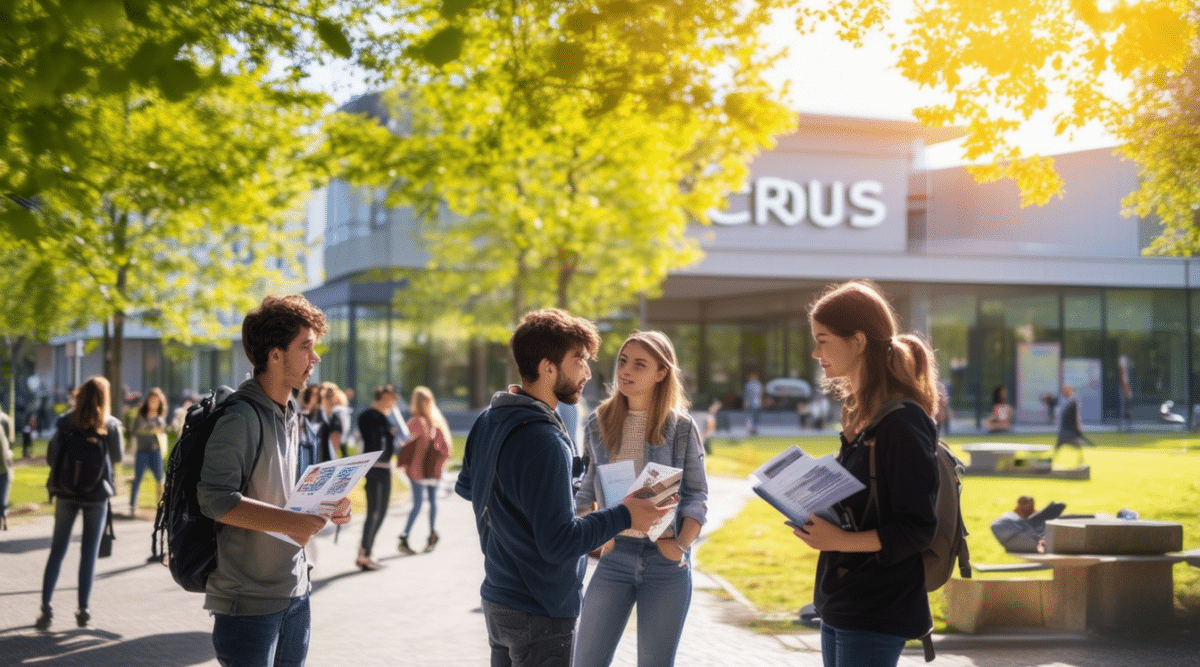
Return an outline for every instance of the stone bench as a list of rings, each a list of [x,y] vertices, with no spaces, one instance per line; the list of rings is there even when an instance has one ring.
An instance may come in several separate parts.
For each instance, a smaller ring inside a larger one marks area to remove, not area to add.
[[[1046,579],[965,579],[951,578],[944,588],[947,604],[946,619],[949,624],[961,632],[974,633],[986,628],[1007,627],[1046,627],[1051,601],[1052,580]]]

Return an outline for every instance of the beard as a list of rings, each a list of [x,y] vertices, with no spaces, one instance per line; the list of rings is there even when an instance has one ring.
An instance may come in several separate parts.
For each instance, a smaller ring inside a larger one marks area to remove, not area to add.
[[[580,382],[567,380],[564,376],[560,374],[553,391],[555,396],[558,401],[571,405],[577,404],[581,397],[581,393],[586,381]]]

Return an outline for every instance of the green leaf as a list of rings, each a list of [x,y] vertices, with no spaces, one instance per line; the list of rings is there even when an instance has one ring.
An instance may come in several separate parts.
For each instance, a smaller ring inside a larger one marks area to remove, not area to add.
[[[322,18],[317,21],[317,32],[320,39],[333,53],[344,58],[350,58],[353,54],[352,48],[340,24],[328,19]]]
[[[109,94],[119,94],[128,90],[132,79],[129,71],[117,66],[110,66],[103,69],[97,74],[97,82],[101,92]]]
[[[447,27],[435,34],[426,44],[422,50],[422,55],[426,61],[439,68],[460,57],[465,36],[464,32],[456,27]]]
[[[35,241],[38,235],[39,225],[37,218],[28,210],[21,206],[10,203],[0,210],[0,226],[4,227],[7,232],[17,239],[28,242]]]
[[[474,0],[443,0],[439,11],[442,16],[447,19],[452,19],[463,13],[474,4]]]
[[[168,101],[179,102],[189,94],[197,90],[202,86],[202,82],[196,70],[195,64],[189,61],[179,60],[172,60],[158,71],[157,76],[160,90]]]
[[[568,81],[574,79],[584,68],[586,52],[581,45],[570,42],[557,42],[551,46],[549,56],[553,66],[551,75]]]

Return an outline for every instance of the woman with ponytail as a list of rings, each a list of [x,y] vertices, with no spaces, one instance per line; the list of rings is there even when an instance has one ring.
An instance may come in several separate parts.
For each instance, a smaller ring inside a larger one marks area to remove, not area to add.
[[[876,285],[868,281],[853,281],[829,287],[808,309],[815,344],[813,355],[825,371],[827,389],[842,402],[840,463],[868,488],[839,503],[846,523],[840,526],[814,515],[793,533],[809,546],[820,551],[813,601],[822,621],[822,653],[825,667],[895,667],[906,640],[924,637],[933,627],[925,585],[922,551],[930,545],[936,529],[935,502],[938,484],[936,457],[937,430],[931,417],[937,406],[937,369],[931,349],[920,335],[898,333],[895,313]],[[877,497],[870,499],[871,459],[875,458]]]

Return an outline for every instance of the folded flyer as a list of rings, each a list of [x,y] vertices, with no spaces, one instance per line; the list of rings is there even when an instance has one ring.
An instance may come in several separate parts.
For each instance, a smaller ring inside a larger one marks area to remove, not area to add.
[[[670,511],[658,520],[646,534],[652,540],[656,540],[673,524],[675,516],[674,506],[679,502],[675,496],[680,492],[683,471],[682,469],[651,462],[646,463],[641,474],[635,478],[633,460],[623,460],[597,467],[603,498],[599,499],[605,508],[610,508],[620,504],[625,497],[636,492],[638,497],[651,499],[660,507],[671,507]]]
[[[312,514],[318,514],[331,511],[353,488],[380,456],[382,452],[378,450],[308,466],[289,495],[284,508],[297,512]],[[269,534],[290,543],[300,546],[289,537],[281,533],[270,532]]]
[[[825,509],[866,487],[836,461],[833,454],[817,459],[812,457],[796,446],[792,446],[771,459],[753,473],[758,482],[752,487],[755,492],[795,524],[804,525],[809,515]]]

